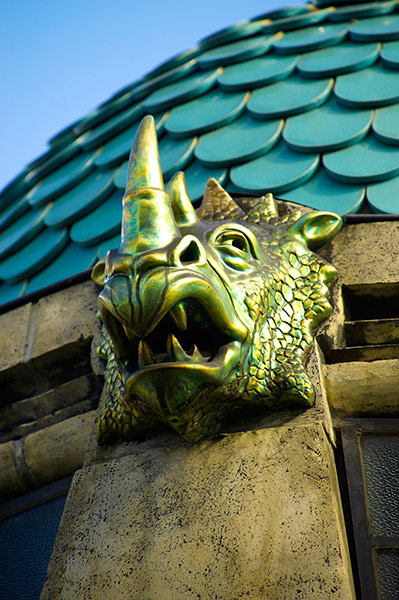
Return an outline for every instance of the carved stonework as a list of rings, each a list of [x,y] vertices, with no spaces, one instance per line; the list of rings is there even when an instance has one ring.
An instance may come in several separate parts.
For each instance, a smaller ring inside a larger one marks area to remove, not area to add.
[[[160,168],[153,117],[146,117],[141,125],[132,149],[127,186],[123,202],[122,242],[120,248],[109,252],[106,259],[97,264],[93,272],[93,279],[104,287],[98,300],[104,331],[100,354],[106,361],[107,400],[99,421],[98,437],[100,444],[121,436],[132,439],[156,424],[167,423],[191,442],[217,434],[225,418],[235,410],[250,405],[275,409],[287,404],[311,407],[315,393],[302,363],[312,343],[312,327],[330,314],[328,284],[336,278],[336,271],[311,251],[332,237],[341,227],[341,219],[332,213],[322,212],[278,214],[277,204],[270,193],[245,211],[213,179],[209,180],[201,207],[195,211],[188,197],[183,173],[176,173],[165,192]]]

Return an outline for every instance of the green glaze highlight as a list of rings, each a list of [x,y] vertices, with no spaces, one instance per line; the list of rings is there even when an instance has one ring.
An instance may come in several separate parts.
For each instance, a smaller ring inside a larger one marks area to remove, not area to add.
[[[248,406],[276,409],[288,404],[309,408],[314,402],[314,389],[302,363],[312,343],[312,327],[331,313],[328,285],[337,277],[335,269],[310,251],[326,242],[341,228],[342,220],[334,213],[322,212],[278,214],[278,206],[272,195],[268,194],[246,208],[237,204],[215,179],[209,179],[201,207],[195,212],[188,195],[183,173],[178,173],[165,190],[160,172],[155,127],[152,117],[145,117],[133,145],[123,206],[122,242],[119,250],[113,250],[93,268],[93,279],[104,288],[99,297],[99,309],[104,326],[99,355],[106,360],[107,398],[98,423],[98,441],[103,444],[122,437],[133,439],[155,426],[167,424],[191,442],[216,435],[229,414]]]

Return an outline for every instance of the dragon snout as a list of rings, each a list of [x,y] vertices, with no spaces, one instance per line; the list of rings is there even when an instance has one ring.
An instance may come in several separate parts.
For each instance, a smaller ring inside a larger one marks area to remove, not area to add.
[[[206,250],[200,241],[194,235],[185,235],[172,245],[162,250],[149,251],[136,256],[134,260],[134,271],[137,273],[144,272],[156,267],[168,266],[173,267],[194,267],[206,265],[207,259]]]

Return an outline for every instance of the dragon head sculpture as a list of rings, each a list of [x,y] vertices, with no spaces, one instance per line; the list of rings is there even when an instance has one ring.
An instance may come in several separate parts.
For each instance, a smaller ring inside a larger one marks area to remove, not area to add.
[[[330,314],[328,284],[336,278],[336,270],[311,251],[328,240],[341,228],[342,222],[337,215],[325,212],[291,213],[279,217],[277,203],[269,193],[247,210],[241,208],[213,178],[209,180],[201,207],[195,212],[188,196],[183,173],[176,173],[165,192],[160,166],[154,122],[151,116],[144,118],[133,144],[123,205],[122,240],[118,250],[112,250],[93,270],[93,280],[104,286],[99,298],[99,308],[104,327],[100,355],[106,359],[107,399],[99,420],[98,438],[100,443],[121,436],[131,438],[158,423],[167,423],[191,442],[217,434],[226,415],[244,406],[254,405],[275,409],[287,403],[308,407],[314,401],[314,389],[302,363],[312,341],[312,327]]]

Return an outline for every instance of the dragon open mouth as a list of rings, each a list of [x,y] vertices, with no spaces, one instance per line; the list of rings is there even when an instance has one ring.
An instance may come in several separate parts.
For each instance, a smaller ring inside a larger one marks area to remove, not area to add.
[[[139,369],[151,364],[167,362],[208,362],[212,360],[220,348],[232,340],[222,332],[196,300],[192,299],[187,299],[176,304],[160,321],[147,337],[140,340],[138,349]]]
[[[107,310],[103,312],[103,319],[112,336],[116,353],[119,360],[121,373],[125,383],[134,373],[150,367],[151,371],[177,363],[181,366],[193,367],[202,365],[212,367],[212,364],[233,349],[235,355],[240,345],[238,340],[224,331],[222,314],[208,314],[199,301],[193,298],[188,298],[180,301],[160,319],[147,335],[140,338],[122,324]]]

